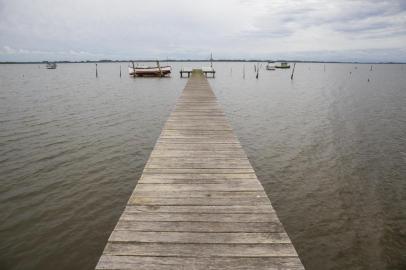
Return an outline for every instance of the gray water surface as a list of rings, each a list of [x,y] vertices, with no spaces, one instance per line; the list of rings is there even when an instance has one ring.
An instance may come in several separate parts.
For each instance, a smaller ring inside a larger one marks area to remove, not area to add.
[[[210,82],[232,125],[307,269],[406,269],[406,67],[399,65],[374,65],[372,72],[369,65],[339,64],[321,64],[297,64],[294,81],[290,80],[290,70],[260,71],[259,80],[255,79],[253,63],[214,63],[218,75]],[[200,67],[200,63],[172,63],[174,70],[172,78],[132,79],[126,73],[126,64],[122,64],[123,77],[119,77],[119,64],[98,64],[99,78],[95,78],[95,64],[60,64],[56,70],[47,70],[38,65],[0,65],[0,269],[93,269],[139,177],[164,123],[186,83],[186,79],[179,79],[178,68],[189,66]],[[246,75],[242,77],[243,65]]]

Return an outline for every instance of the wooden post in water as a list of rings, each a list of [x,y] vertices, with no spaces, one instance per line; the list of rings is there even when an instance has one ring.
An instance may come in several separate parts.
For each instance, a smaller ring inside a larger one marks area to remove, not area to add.
[[[98,78],[98,72],[97,65],[98,67],[97,63],[95,64],[96,70],[96,78]]]
[[[157,60],[156,62],[160,73],[160,77],[163,77],[163,75],[160,65],[159,61]]]
[[[294,74],[296,63],[294,63],[294,65],[291,76],[291,80],[293,80]]]
[[[132,61],[133,75],[134,79],[136,77],[135,68],[134,61]]]
[[[120,66],[120,79],[122,76],[121,67],[121,63]]]

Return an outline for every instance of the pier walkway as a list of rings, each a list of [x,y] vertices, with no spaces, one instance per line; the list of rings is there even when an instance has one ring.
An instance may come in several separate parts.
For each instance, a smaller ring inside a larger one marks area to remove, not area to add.
[[[304,269],[294,247],[279,220],[243,149],[235,135],[205,77],[199,71],[194,71],[168,120],[165,125],[128,203],[108,241],[96,269],[178,270],[239,269]]]

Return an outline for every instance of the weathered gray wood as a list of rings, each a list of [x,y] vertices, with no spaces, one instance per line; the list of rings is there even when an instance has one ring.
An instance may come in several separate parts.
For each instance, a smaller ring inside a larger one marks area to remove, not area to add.
[[[204,141],[204,143],[215,144],[238,144],[238,141],[235,139],[219,139],[197,137],[198,138],[162,138],[157,141],[159,143],[166,144],[164,143],[173,144],[191,144],[198,143]]]
[[[143,221],[134,221],[122,220],[120,219],[116,226],[115,230],[160,232],[226,232],[240,232],[253,233],[257,232],[262,233],[285,232],[280,222],[252,222],[254,223],[246,222],[185,222],[187,221],[179,222],[165,222]]]
[[[211,151],[214,153],[218,151],[233,151],[240,150],[243,148],[238,144],[219,144],[201,143],[197,144],[167,143],[161,143],[159,142],[155,145],[155,149],[160,150],[173,150],[194,151]]]
[[[269,199],[265,197],[224,197],[220,198],[214,197],[181,197],[177,198],[155,197],[144,197],[137,195],[133,194],[130,199],[128,203],[130,205],[216,205],[220,206],[233,205],[270,205]]]
[[[262,244],[202,244],[204,243],[195,244],[181,243],[183,244],[171,243],[138,243],[108,242],[105,249],[104,253],[111,255],[122,255],[127,256],[131,255],[136,256],[184,256],[207,257],[269,257],[271,254],[278,257],[283,256],[296,256],[295,250],[291,244],[280,243]]]
[[[157,184],[186,184],[190,185],[201,184],[229,184],[230,181],[240,184],[248,183],[248,182],[258,186],[260,186],[257,181],[256,179],[197,179],[191,178],[187,179],[165,178],[145,178],[139,180],[138,183]],[[152,176],[154,175],[149,175]]]
[[[146,269],[150,270],[175,269],[213,269],[304,269],[290,240],[278,218],[244,151],[235,135],[206,79],[202,76],[194,74],[187,83],[159,137],[135,189],[128,202],[126,207],[110,237],[96,269]]]
[[[249,270],[253,269],[258,270],[295,270],[304,269],[298,257],[264,257],[252,258],[246,257],[242,258],[234,257],[166,257],[140,256],[123,256],[105,255],[99,260],[98,269],[123,270],[163,270],[187,270],[191,269],[196,270],[223,269],[221,270]]]
[[[203,151],[194,150],[196,151],[180,150],[173,149],[171,150],[161,150],[155,149],[155,151],[151,154],[151,158],[154,157],[186,157],[184,158],[198,156],[204,158],[210,157],[211,158],[226,158],[231,156],[235,156],[242,155],[242,149],[231,150],[217,151],[207,151],[201,150]]]
[[[242,205],[220,206],[148,206],[142,205],[136,206],[132,205],[128,205],[125,209],[126,212],[139,212],[162,213],[209,213],[216,214],[239,213],[273,213],[274,209],[268,205],[250,206]]]
[[[243,174],[252,173],[255,171],[251,168],[151,168],[145,167],[144,169],[144,173],[147,174],[178,174],[183,173],[188,174],[192,173],[201,174],[209,173],[216,174],[239,174],[237,173]]]
[[[213,198],[226,198],[230,199],[235,198],[249,198],[266,197],[266,195],[261,192],[255,191],[192,191],[194,190],[186,191],[172,191],[168,190],[158,191],[138,191],[134,191],[134,196],[156,197],[167,198],[204,198],[208,197]]]
[[[178,179],[199,180],[223,180],[244,179],[252,179],[257,180],[257,176],[253,173],[239,174],[213,174],[195,173],[187,174],[183,173],[185,174],[169,174],[171,175],[165,174],[144,174],[141,176],[141,180],[144,179]],[[259,180],[258,183],[259,185]]]
[[[221,169],[225,168],[229,169],[233,168],[240,169],[251,169],[251,165],[246,161],[235,161],[230,160],[226,161],[214,160],[200,161],[188,161],[184,160],[179,161],[174,158],[170,161],[165,161],[155,162],[151,159],[146,165],[146,169],[155,169],[153,168],[162,169],[184,169],[182,168],[191,169]]]
[[[155,184],[141,183],[136,186],[135,191],[141,192],[148,191],[158,191],[156,192],[164,191],[168,191],[172,192],[179,191],[204,191],[208,192],[213,191],[230,191],[249,192],[258,191],[256,195],[267,196],[263,190],[261,185],[252,181],[239,183],[241,182],[234,182],[222,184],[211,184],[201,183],[192,185],[188,184]]]
[[[290,239],[286,233],[209,233],[187,232],[145,232],[123,231],[113,231],[109,239],[110,242],[139,242],[152,243],[156,242],[161,243],[188,243],[225,244],[253,244],[260,243],[258,244],[275,243],[290,243]]]
[[[195,222],[199,221],[206,222],[279,222],[275,213],[271,213],[263,214],[265,213],[255,214],[246,213],[244,214],[224,214],[202,213],[158,213],[138,212],[134,212],[124,211],[121,217],[121,220],[136,221],[180,221],[178,222],[186,221]]]

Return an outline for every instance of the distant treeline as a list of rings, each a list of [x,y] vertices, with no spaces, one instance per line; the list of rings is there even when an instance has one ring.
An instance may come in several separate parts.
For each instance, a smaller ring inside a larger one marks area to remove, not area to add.
[[[62,63],[111,63],[134,62],[156,62],[157,60],[146,59],[128,60],[112,60],[104,59],[102,60],[98,60],[94,61],[90,60],[82,61],[17,61],[10,61],[0,62],[0,64],[44,64],[49,62]],[[302,63],[332,63],[355,64],[406,64],[403,62],[359,62],[353,61],[355,62],[345,61],[311,61],[293,60],[289,60],[282,59],[278,60],[272,60],[274,62],[279,62]],[[267,62],[271,60],[258,59],[213,59],[212,62]],[[209,62],[212,60],[202,59],[161,59],[160,62]]]

